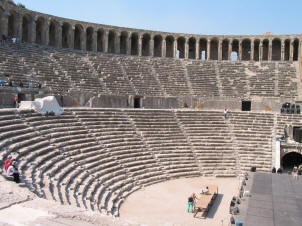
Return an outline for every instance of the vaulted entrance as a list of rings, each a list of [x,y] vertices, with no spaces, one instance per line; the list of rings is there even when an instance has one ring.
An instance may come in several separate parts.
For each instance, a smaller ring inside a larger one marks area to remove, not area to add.
[[[281,161],[282,168],[284,169],[293,170],[291,169],[295,166],[298,166],[302,164],[302,155],[300,153],[294,152],[290,152],[283,156],[283,157]]]

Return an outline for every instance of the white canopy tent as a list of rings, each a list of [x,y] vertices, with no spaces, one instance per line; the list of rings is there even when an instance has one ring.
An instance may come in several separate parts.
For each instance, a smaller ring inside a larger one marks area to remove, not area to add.
[[[36,101],[21,101],[19,108],[19,110],[33,110],[40,113],[44,115],[52,112],[56,115],[61,115],[64,111],[64,110],[58,103],[55,97],[53,96],[49,96],[44,98],[38,98],[34,100]]]

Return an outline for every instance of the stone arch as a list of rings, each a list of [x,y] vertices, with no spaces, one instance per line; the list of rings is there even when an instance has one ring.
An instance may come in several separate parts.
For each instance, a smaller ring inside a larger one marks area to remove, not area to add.
[[[298,61],[299,55],[299,40],[296,38],[293,43],[293,61]]]
[[[269,41],[268,39],[264,39],[263,41],[262,48],[262,60],[264,61],[268,61],[269,49]]]
[[[192,36],[189,40],[189,51],[188,58],[192,59],[196,59],[196,39],[193,37]]]
[[[116,34],[114,30],[110,30],[108,36],[108,53],[115,53],[115,44]]]
[[[74,49],[81,50],[82,50],[82,44],[83,38],[82,40],[83,32],[83,28],[80,24],[76,24],[78,25],[75,25],[74,34]]]
[[[89,51],[93,51],[93,43],[94,39],[93,41],[94,28],[92,27],[88,27],[86,30],[86,50]]]
[[[174,54],[174,37],[170,35],[168,36],[167,36],[165,40],[166,40],[166,57],[168,57],[173,58]]]
[[[104,52],[104,35],[105,33],[103,29],[99,29],[97,32],[97,52]]]
[[[207,60],[207,40],[205,39],[200,39],[199,44],[199,52],[200,54],[199,59],[203,60]]]
[[[150,45],[151,35],[147,33],[143,35],[142,42],[142,56],[150,56]]]
[[[285,61],[289,61],[290,57],[290,42],[292,42],[288,39],[286,39],[284,43],[284,59]]]
[[[218,40],[215,38],[211,40],[210,43],[210,59],[213,60],[218,60]]]
[[[70,48],[70,39],[71,25],[68,23],[64,22],[62,26],[62,47],[65,48]]]
[[[123,54],[127,54],[127,49],[128,45],[127,44],[128,36],[128,32],[124,31],[122,31],[120,37],[120,53]]]
[[[257,39],[255,40],[254,41],[254,55],[253,57],[254,61],[259,61],[260,57],[260,41],[261,40]]]
[[[292,170],[294,166],[298,166],[302,164],[302,155],[298,152],[289,152],[284,155],[281,160],[281,165],[283,169],[288,169]]]
[[[281,40],[277,38],[275,38],[274,40],[273,38],[272,45],[272,60],[275,61],[280,61],[281,59]]]
[[[249,39],[244,39],[242,42],[242,58],[241,60],[245,61],[249,61],[251,58],[251,40]]]
[[[57,42],[56,36],[57,32],[58,25],[57,21],[53,20],[51,20],[49,26],[49,41],[48,45],[52,46],[56,46]]]
[[[36,22],[36,43],[39,44],[43,44],[45,37],[44,29],[45,23],[45,19],[43,17],[39,17]]]
[[[162,40],[163,40],[162,36],[158,35],[157,35],[155,36],[154,37],[154,57],[161,57],[162,55]]]
[[[28,42],[30,41],[31,33],[30,29],[31,25],[32,18],[31,17],[29,14],[25,14],[22,19],[22,42]]]
[[[224,39],[222,42],[222,60],[228,60],[229,48],[229,41],[228,39]]]
[[[235,39],[232,41],[232,51],[231,60],[234,61],[238,61],[239,59],[239,40]]]
[[[17,13],[13,10],[12,10],[8,13],[10,14],[8,18],[8,33],[7,31],[8,37],[18,36],[17,35]]]
[[[138,55],[138,33],[132,33],[131,36],[131,55]]]
[[[184,37],[179,37],[177,40],[177,45],[178,57],[181,58],[185,58],[185,43],[186,41]]]

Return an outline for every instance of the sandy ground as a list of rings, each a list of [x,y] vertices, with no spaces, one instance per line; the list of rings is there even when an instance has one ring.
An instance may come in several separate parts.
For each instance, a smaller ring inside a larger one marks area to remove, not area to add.
[[[93,212],[71,206],[63,206],[53,201],[38,198],[23,185],[12,182],[0,177],[0,226],[42,226],[91,226],[95,225],[102,226],[142,226],[147,225],[151,226],[158,225],[164,226],[181,225],[200,225],[215,226],[226,225],[229,220],[228,210],[230,201],[232,197],[236,192],[238,188],[239,180],[235,178],[188,178],[169,181],[153,185],[132,194],[122,206],[120,212],[121,218],[115,218],[103,215],[98,212]],[[193,192],[201,191],[199,190],[207,184],[217,184],[219,187],[219,194],[206,219],[194,219],[193,214],[186,212],[188,196]],[[224,219],[224,224],[221,223]]]
[[[120,218],[131,223],[140,223],[141,225],[156,226],[167,226],[200,225],[213,226],[228,225],[230,216],[229,213],[229,205],[232,197],[238,193],[239,179],[235,178],[191,178],[179,179],[153,185],[136,192],[127,198],[120,211]],[[188,196],[194,192],[199,191],[208,184],[216,184],[219,188],[219,194],[210,210],[207,219],[193,218],[193,213],[187,213],[187,202]]]

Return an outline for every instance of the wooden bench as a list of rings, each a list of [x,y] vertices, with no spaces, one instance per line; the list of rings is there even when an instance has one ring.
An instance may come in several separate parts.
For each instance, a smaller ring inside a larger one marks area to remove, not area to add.
[[[209,191],[208,194],[203,194],[200,198],[196,200],[194,207],[194,218],[201,210],[202,214],[202,217],[205,219],[212,205],[218,194],[218,186],[216,185],[209,185],[207,186]]]

